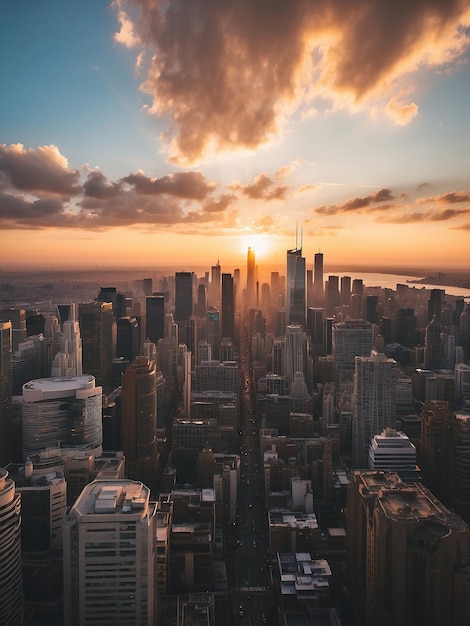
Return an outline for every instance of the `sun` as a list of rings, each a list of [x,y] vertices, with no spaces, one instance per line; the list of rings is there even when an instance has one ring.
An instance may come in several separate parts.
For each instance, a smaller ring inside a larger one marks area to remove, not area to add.
[[[240,247],[242,253],[246,254],[250,247],[255,253],[256,259],[261,258],[266,258],[272,252],[272,237],[267,234],[248,234],[240,237]]]

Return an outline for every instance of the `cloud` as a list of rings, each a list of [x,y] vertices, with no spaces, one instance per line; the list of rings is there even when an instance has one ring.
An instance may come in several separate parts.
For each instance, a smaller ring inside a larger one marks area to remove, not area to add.
[[[290,188],[289,185],[277,185],[270,177],[263,173],[257,176],[254,181],[253,184],[243,185],[239,183],[232,183],[231,188],[235,190],[241,190],[244,195],[251,199],[260,200],[280,200],[285,199]],[[280,176],[276,173],[276,178]]]
[[[451,227],[451,230],[459,230],[470,231],[470,222],[462,225]]]
[[[227,218],[229,208],[238,200],[229,190],[218,194],[216,185],[199,171],[180,171],[158,178],[149,177],[140,171],[132,173],[116,181],[109,181],[103,172],[98,169],[90,170],[86,164],[82,171],[69,169],[67,161],[55,146],[46,146],[35,149],[25,149],[21,144],[9,146],[0,145],[0,229],[41,229],[54,228],[104,230],[122,226],[160,228],[212,222],[223,223]],[[82,173],[84,177],[83,183],[79,184]]]
[[[342,204],[318,207],[313,210],[318,214],[329,216],[343,213],[354,212],[361,212],[362,209],[370,207],[375,204],[395,199],[390,189],[384,188],[373,194],[367,196],[354,198],[347,201]],[[378,210],[376,206],[374,210]],[[386,208],[383,205],[381,208]]]
[[[317,100],[332,108],[381,110],[397,124],[409,123],[418,113],[418,105],[412,100],[415,81],[410,80],[420,68],[443,69],[457,60],[469,46],[470,9],[468,0],[416,0],[398,3],[369,0],[258,0],[169,2],[162,0],[123,0],[113,3],[121,26],[116,39],[127,46],[140,44],[147,60],[141,66],[145,79],[141,88],[153,98],[148,111],[170,121],[166,136],[171,158],[182,163],[194,162],[211,149],[222,150],[257,147],[279,133],[287,116],[299,108],[302,115],[314,109]]]
[[[9,146],[0,144],[0,172],[1,188],[5,189],[10,186],[18,190],[43,194],[52,194],[70,198],[79,191],[78,183],[80,174],[78,170],[70,170],[66,159],[54,145],[40,147],[36,149],[25,149],[22,144],[13,144]]]
[[[97,170],[96,170],[89,173],[87,179],[83,185],[83,191],[85,196],[102,199],[107,198],[114,198],[122,192],[122,185],[119,183],[108,183],[104,174]]]
[[[215,184],[207,180],[201,172],[190,171],[188,172],[178,172],[159,178],[150,178],[146,176],[141,172],[131,174],[121,179],[122,182],[132,185],[138,194],[155,195],[163,194],[196,200],[202,200],[215,189]]]
[[[382,217],[379,221],[384,223],[405,224],[419,222],[437,222],[446,221],[458,217],[470,214],[470,209],[446,209],[436,212],[433,211],[405,213],[400,215]]]

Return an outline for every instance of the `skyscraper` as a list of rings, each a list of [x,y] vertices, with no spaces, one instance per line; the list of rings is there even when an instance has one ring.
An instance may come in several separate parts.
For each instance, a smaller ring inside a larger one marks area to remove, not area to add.
[[[323,279],[323,253],[316,253],[314,256],[314,264],[313,287],[313,304],[316,306],[323,305],[324,292]]]
[[[332,353],[334,358],[335,378],[335,386],[337,392],[341,383],[346,380],[352,380],[355,368],[355,356],[369,356],[371,352],[373,345],[372,324],[361,320],[349,320],[349,321],[338,323],[334,323],[332,327]]]
[[[153,342],[156,345],[159,339],[163,338],[165,334],[165,305],[164,296],[160,295],[161,296],[150,296],[145,298],[146,312],[146,338]]]
[[[82,372],[82,343],[80,335],[79,322],[74,320],[64,321],[62,332],[59,338],[59,351],[55,355],[51,370],[51,377],[81,376]]]
[[[140,354],[140,330],[138,322],[134,316],[120,317],[117,323],[117,342],[116,355],[119,359],[121,357],[125,360],[132,361],[134,357]]]
[[[187,338],[187,326],[191,317],[193,314],[193,272],[176,272],[175,277],[175,312],[174,317],[175,321],[178,325],[179,331],[179,337],[180,343],[188,343]]]
[[[103,393],[110,393],[112,385],[111,365],[114,355],[113,337],[114,333],[114,320],[111,302],[93,302],[89,303],[79,303],[78,319],[82,341],[83,372],[94,376],[98,386],[103,386]]]
[[[21,561],[21,498],[15,488],[15,484],[9,477],[9,472],[0,467],[0,579],[1,583],[0,606],[0,621],[3,626],[21,626],[23,622],[23,591]]]
[[[101,455],[102,449],[102,387],[95,387],[95,378],[89,374],[66,378],[45,378],[30,381],[23,386],[22,413],[23,439],[23,460],[48,448],[60,447],[84,450],[96,456]]]
[[[354,395],[352,430],[353,460],[353,468],[368,468],[368,450],[372,438],[388,428],[395,428],[396,412],[397,364],[395,360],[387,358],[383,353],[372,351],[370,356],[355,356]]]
[[[284,373],[287,385],[289,385],[294,381],[296,372],[301,372],[304,376],[304,381],[306,377],[307,353],[307,339],[306,334],[300,325],[288,325],[286,329],[285,340],[285,356]]]
[[[4,466],[8,461],[7,455],[8,449],[10,415],[12,399],[12,339],[11,341],[12,326],[11,321],[0,321],[0,466]]]
[[[255,255],[255,251],[249,246],[247,254],[247,277],[246,300],[246,308],[248,311],[251,307],[256,306],[256,278]]]
[[[340,306],[339,276],[330,275],[326,284],[326,303],[327,315],[333,316],[336,308]]]
[[[154,527],[155,503],[150,503],[150,489],[140,482],[128,480],[96,480],[86,486],[64,518],[64,623],[68,626],[114,625],[123,624],[137,626],[147,626],[154,623],[155,582],[154,577],[155,558],[154,539],[156,532]]]
[[[447,509],[433,494],[418,483],[404,484],[395,472],[367,472],[353,471],[348,490],[348,537],[354,537],[353,541],[347,541],[347,567],[351,593],[359,623],[368,626],[382,624],[406,626],[456,626],[468,623],[470,574],[468,557],[469,531],[463,520]]]
[[[219,261],[217,261],[217,264],[211,267],[211,280],[209,290],[209,299],[210,305],[218,308],[220,305],[221,295],[220,297],[221,281],[221,267]]]
[[[305,327],[306,321],[306,264],[305,259],[302,255],[302,248],[296,248],[287,251],[287,266],[286,289],[286,320],[288,325],[295,324],[299,324]]]
[[[121,405],[121,439],[126,460],[127,474],[129,478],[141,481],[152,488],[155,481],[156,457],[156,363],[144,356],[137,356],[128,367],[122,376]]]
[[[235,299],[233,277],[227,273],[222,273],[222,317],[221,321],[222,329],[222,338],[228,338],[235,339]]]

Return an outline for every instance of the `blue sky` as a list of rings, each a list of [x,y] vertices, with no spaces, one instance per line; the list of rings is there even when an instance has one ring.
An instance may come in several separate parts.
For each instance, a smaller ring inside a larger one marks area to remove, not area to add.
[[[324,252],[326,262],[423,267],[468,267],[470,260],[470,65],[470,2],[466,0],[418,1],[406,6],[362,0],[352,5],[342,0],[286,3],[240,0],[222,4],[200,0],[169,2],[134,0],[77,2],[8,0],[3,4],[0,37],[2,96],[0,102],[0,236],[3,243],[0,260],[5,266],[28,264],[32,258],[46,266],[62,255],[65,265],[78,266],[105,258],[112,264],[122,257],[114,252],[126,245],[135,265],[158,265],[162,260],[187,263],[196,257],[205,262],[237,263],[250,244],[263,256],[279,263],[295,242],[295,224],[302,225],[304,253]],[[18,260],[17,249],[27,241],[30,253]]]

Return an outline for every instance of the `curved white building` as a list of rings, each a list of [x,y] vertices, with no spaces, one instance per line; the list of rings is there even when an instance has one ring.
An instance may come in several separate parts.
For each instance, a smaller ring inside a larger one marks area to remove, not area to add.
[[[21,526],[21,498],[15,489],[15,483],[9,477],[9,473],[4,469],[0,468],[0,579],[1,583],[0,606],[0,623],[4,626],[17,626],[23,624],[23,591],[21,561],[21,536],[20,532]]]
[[[98,457],[102,453],[102,387],[95,387],[95,378],[91,374],[71,377],[34,379],[23,386],[22,416],[23,424],[23,460],[47,448],[84,449]]]

